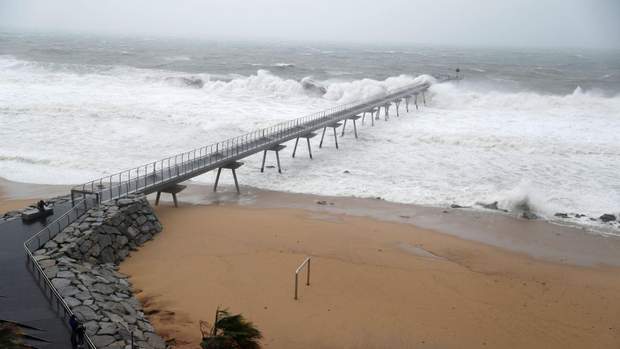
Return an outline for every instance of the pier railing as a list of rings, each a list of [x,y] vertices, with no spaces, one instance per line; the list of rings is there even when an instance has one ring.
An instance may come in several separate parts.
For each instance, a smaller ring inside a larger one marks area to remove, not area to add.
[[[422,82],[405,86],[385,94],[372,96],[363,100],[333,107],[319,112],[295,119],[279,123],[270,127],[260,129],[216,143],[193,149],[189,151],[100,178],[73,188],[72,195],[97,194],[101,201],[106,201],[140,191],[148,193],[169,183],[185,180],[237,159],[245,157],[269,147],[295,138],[351,116],[383,106],[387,103],[424,92],[431,85],[427,82]]]

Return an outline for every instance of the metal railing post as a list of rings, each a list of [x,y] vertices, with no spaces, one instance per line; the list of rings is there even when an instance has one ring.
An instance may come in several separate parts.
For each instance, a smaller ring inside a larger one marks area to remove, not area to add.
[[[305,265],[307,270],[307,275],[306,286],[310,286],[310,265],[311,257],[307,257],[300,265],[296,270],[295,272],[294,279],[294,300],[298,300],[298,275],[299,273],[303,268]]]

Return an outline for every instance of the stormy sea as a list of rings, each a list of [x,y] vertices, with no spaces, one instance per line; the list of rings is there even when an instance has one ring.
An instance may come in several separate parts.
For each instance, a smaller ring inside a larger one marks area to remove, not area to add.
[[[620,234],[620,227],[598,219],[603,214],[619,215],[620,203],[620,52],[611,50],[486,48],[425,46],[395,46],[285,42],[223,42],[203,40],[10,33],[0,33],[0,177],[27,183],[66,184],[79,183],[321,110],[389,91],[421,78],[432,80],[438,76],[453,75],[458,67],[464,80],[434,84],[420,107],[387,122],[379,119],[374,127],[360,124],[357,142],[350,133],[343,138],[338,152],[329,141],[311,162],[304,158],[290,159],[291,146],[283,151],[283,175],[260,174],[260,156],[250,157],[241,173],[243,184],[265,189],[315,194],[381,198],[390,201],[440,207],[457,206],[513,212],[526,211],[552,221],[590,225],[611,234]],[[208,173],[195,180],[212,184],[215,175]]]

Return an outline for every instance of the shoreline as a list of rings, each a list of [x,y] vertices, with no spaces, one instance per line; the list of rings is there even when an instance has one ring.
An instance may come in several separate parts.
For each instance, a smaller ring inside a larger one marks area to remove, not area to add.
[[[283,193],[244,187],[241,196],[225,185],[220,193],[212,193],[211,187],[189,182],[188,189],[179,194],[180,208],[175,208],[169,195],[163,193],[159,207],[154,205],[154,195],[147,196],[164,228],[158,236],[135,251],[120,265],[120,271],[129,276],[133,292],[158,334],[180,349],[197,347],[200,339],[198,320],[210,320],[217,306],[229,307],[233,313],[242,313],[264,333],[264,347],[277,349],[351,347],[437,347],[452,348],[507,347],[556,348],[613,347],[620,344],[620,324],[616,316],[620,311],[620,238],[589,234],[580,229],[559,226],[548,222],[525,220],[499,213],[423,207],[380,200]],[[44,186],[20,193],[20,186],[2,180],[0,187],[0,204],[17,202],[21,199],[51,196]],[[313,257],[311,285],[300,287],[300,301],[292,300],[292,272],[307,255]],[[53,186],[60,193],[67,189]]]
[[[243,186],[242,195],[237,195],[232,188],[224,188],[222,192],[213,193],[210,186],[190,182],[187,189],[180,194],[180,201],[193,205],[226,204],[238,205],[242,207],[269,208],[290,208],[306,210],[317,213],[340,214],[369,218],[386,222],[403,223],[470,241],[481,243],[557,263],[566,263],[585,266],[598,264],[620,267],[620,237],[603,235],[595,232],[588,232],[586,227],[566,226],[543,220],[530,220],[522,219],[500,212],[463,209],[441,208],[398,203],[374,199],[347,197],[339,197],[271,191]],[[162,194],[161,202],[172,203],[171,199],[167,194]],[[154,195],[148,196],[154,203]],[[502,227],[500,232],[496,227]]]
[[[318,213],[343,214],[374,219],[387,222],[406,223],[420,228],[433,230],[439,233],[508,250],[551,262],[586,266],[593,265],[605,265],[620,267],[620,236],[603,234],[584,226],[562,225],[548,220],[525,220],[500,211],[459,208],[443,208],[391,202],[380,199],[330,196],[273,191],[243,185],[241,195],[237,195],[230,186],[222,185],[219,192],[213,194],[211,185],[188,181],[186,190],[178,194],[179,202],[193,205],[233,204],[245,207],[270,208],[292,208],[306,210]],[[38,200],[69,194],[71,185],[47,185],[13,182],[0,177],[0,211],[4,212],[19,209],[34,203]],[[163,193],[161,197],[161,203],[172,203],[171,195]],[[147,197],[154,204],[155,194],[151,194]],[[497,226],[502,227],[501,231],[497,230]]]

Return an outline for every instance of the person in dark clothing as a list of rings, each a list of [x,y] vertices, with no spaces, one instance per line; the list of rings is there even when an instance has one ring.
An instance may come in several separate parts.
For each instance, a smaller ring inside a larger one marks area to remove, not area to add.
[[[71,341],[73,349],[78,349],[83,347],[84,340],[84,336],[85,328],[78,319],[75,314],[70,316],[69,322],[72,332],[71,337]]]
[[[40,212],[44,212],[45,210],[45,202],[42,200],[41,200],[37,203],[37,207]]]

